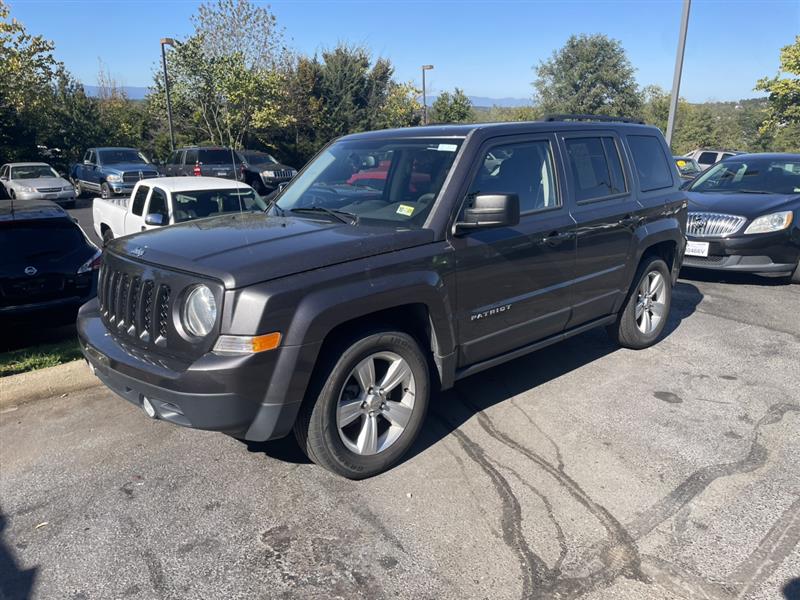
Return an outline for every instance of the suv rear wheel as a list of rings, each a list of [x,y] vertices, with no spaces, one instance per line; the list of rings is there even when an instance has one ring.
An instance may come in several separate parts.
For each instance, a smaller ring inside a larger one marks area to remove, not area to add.
[[[394,465],[410,447],[420,431],[427,409],[430,389],[428,364],[416,341],[406,333],[395,331],[382,331],[366,334],[344,345],[341,352],[331,352],[332,358],[311,387],[295,426],[295,435],[301,447],[315,463],[349,479],[362,479],[382,472]]]
[[[615,323],[607,328],[610,337],[624,347],[634,349],[643,349],[656,343],[664,330],[669,314],[672,288],[670,272],[665,262],[658,257],[646,257],[637,270],[635,282]]]

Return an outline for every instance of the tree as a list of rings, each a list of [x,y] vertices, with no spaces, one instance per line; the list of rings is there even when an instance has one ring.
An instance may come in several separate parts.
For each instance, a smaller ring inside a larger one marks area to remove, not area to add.
[[[800,124],[800,35],[798,35],[793,43],[782,48],[780,54],[780,67],[778,75],[772,78],[764,77],[756,83],[755,89],[769,93],[768,99],[769,104],[767,117],[762,124],[761,131],[775,133],[777,129],[788,126]],[[790,77],[781,77],[781,73],[787,73]]]
[[[277,27],[275,18],[267,8],[256,6],[248,0],[219,0],[201,5],[193,20],[195,33],[168,54],[168,66],[176,129],[184,139],[197,143],[220,144],[240,148],[253,136],[255,129],[287,125],[288,121],[282,109],[287,58],[283,42],[283,33]],[[154,74],[155,86],[147,100],[152,116],[161,123],[166,113],[163,74],[157,67]]]
[[[601,34],[571,36],[560,50],[556,51],[549,60],[541,62],[536,68],[537,78],[534,84],[536,98],[544,113],[583,113],[633,117],[639,116],[642,106],[642,98],[634,77],[635,70],[628,59],[620,42]]]
[[[471,100],[467,97],[462,89],[456,87],[452,94],[446,91],[441,93],[433,103],[429,112],[430,121],[437,123],[459,123],[473,121],[475,117],[473,112]]]

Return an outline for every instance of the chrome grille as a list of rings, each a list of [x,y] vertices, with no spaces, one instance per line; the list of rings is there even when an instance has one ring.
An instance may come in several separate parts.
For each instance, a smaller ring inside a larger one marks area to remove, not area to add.
[[[156,286],[153,280],[110,269],[105,265],[101,270],[98,284],[100,308],[101,315],[109,330],[134,337],[146,343],[153,339],[156,345],[163,347],[167,345],[171,295],[169,286],[163,284]]]
[[[58,187],[55,187],[51,188],[36,188],[36,191],[40,193],[49,193],[60,192],[62,188]]]
[[[123,173],[123,181],[127,183],[134,183],[142,179],[154,178],[158,176],[157,172],[147,170],[149,171],[129,171]]]
[[[739,231],[747,219],[741,216],[708,212],[688,212],[687,235],[693,237],[727,237]]]
[[[270,178],[277,179],[283,179],[292,178],[293,174],[292,170],[284,169],[286,170],[275,170],[269,171],[274,174]]]

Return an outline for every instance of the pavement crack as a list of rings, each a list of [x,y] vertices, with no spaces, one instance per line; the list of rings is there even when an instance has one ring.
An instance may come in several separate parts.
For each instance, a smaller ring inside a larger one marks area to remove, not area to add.
[[[502,503],[502,513],[501,522],[503,539],[507,547],[517,555],[522,575],[522,599],[532,598],[536,588],[545,585],[550,577],[550,572],[543,560],[530,549],[522,529],[522,513],[519,501],[508,482],[488,458],[483,448],[472,440],[462,431],[456,428],[437,412],[433,415],[450,430],[465,452],[489,477]]]

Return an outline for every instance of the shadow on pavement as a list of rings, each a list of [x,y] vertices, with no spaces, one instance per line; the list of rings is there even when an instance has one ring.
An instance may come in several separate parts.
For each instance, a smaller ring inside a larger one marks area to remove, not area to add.
[[[31,347],[43,344],[65,341],[72,339],[77,340],[77,332],[73,317],[73,322],[65,325],[50,325],[41,322],[37,323],[33,322],[29,323],[6,325],[0,342],[0,352],[4,352]]]
[[[683,267],[680,272],[680,278],[683,280],[689,280],[712,283],[719,283],[735,285],[752,285],[764,287],[777,287],[791,285],[787,277],[773,277],[761,276],[749,273],[718,271],[703,269],[699,269],[688,267]]]
[[[243,441],[249,452],[264,454],[269,457],[274,459],[293,464],[308,464],[311,462],[296,442],[295,436],[291,434],[284,438],[272,441],[262,442]]]
[[[25,600],[32,597],[32,591],[37,572],[37,568],[21,569],[17,562],[11,549],[6,544],[3,538],[2,533],[5,528],[7,521],[6,517],[0,511],[0,598],[11,600]]]

